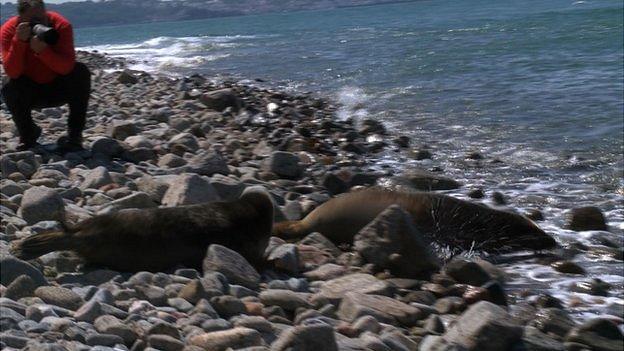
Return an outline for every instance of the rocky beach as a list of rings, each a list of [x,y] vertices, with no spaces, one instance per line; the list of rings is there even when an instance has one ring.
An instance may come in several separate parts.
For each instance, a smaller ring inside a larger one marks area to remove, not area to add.
[[[43,109],[32,114],[44,131],[41,147],[31,151],[14,152],[18,139],[7,109],[0,110],[0,214],[0,350],[255,350],[350,350],[395,351],[473,350],[478,351],[623,350],[624,305],[608,300],[622,295],[622,285],[615,286],[593,276],[576,261],[577,255],[599,258],[622,268],[623,252],[621,234],[609,232],[606,216],[597,206],[583,206],[568,211],[565,226],[571,233],[595,233],[592,244],[566,237],[560,249],[517,256],[473,251],[459,253],[434,245],[440,269],[426,280],[398,275],[388,260],[411,266],[430,264],[421,256],[380,257],[390,248],[426,245],[405,211],[391,206],[357,234],[354,245],[335,245],[319,232],[290,243],[273,236],[264,254],[270,266],[256,269],[235,251],[214,244],[208,248],[202,270],[180,267],[164,272],[119,272],[87,265],[71,252],[54,252],[28,262],[17,259],[9,251],[11,243],[27,236],[61,230],[63,223],[74,224],[99,214],[128,209],[184,205],[237,199],[246,187],[261,185],[270,192],[276,205],[275,221],[298,220],[337,195],[377,185],[400,191],[436,191],[519,212],[540,224],[544,214],[537,209],[525,212],[500,192],[463,183],[450,177],[431,152],[444,153],[441,146],[425,147],[374,119],[336,118],[345,112],[338,103],[312,94],[286,92],[266,87],[266,82],[214,80],[199,74],[175,77],[126,69],[126,61],[94,52],[78,52],[79,59],[91,68],[93,88],[84,135],[84,151],[58,156],[50,146],[65,133],[67,107]],[[518,283],[518,273],[509,267],[517,260],[575,281],[565,288],[590,297],[561,299],[544,292],[543,288]],[[381,158],[427,160],[422,168],[401,169],[377,162]],[[474,172],[476,163],[500,164],[482,153],[466,150],[465,161]],[[581,319],[577,313],[593,303],[606,306],[599,315]]]

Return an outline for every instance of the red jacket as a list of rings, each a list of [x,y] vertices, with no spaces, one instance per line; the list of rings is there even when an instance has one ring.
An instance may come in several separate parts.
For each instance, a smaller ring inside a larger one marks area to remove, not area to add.
[[[16,15],[3,24],[0,30],[0,40],[2,55],[2,62],[5,72],[10,78],[14,79],[24,75],[38,83],[49,83],[59,75],[65,75],[69,73],[73,70],[75,63],[75,53],[73,39],[73,30],[70,22],[56,12],[47,11],[48,24],[59,32],[59,41],[54,46],[49,46],[38,55],[31,50],[28,42],[20,41],[17,37],[16,32],[16,28],[19,23],[19,19]]]

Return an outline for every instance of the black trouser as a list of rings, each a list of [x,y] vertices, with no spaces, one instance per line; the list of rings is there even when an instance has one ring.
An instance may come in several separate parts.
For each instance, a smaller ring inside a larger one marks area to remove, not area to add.
[[[53,107],[60,106],[66,103],[69,104],[68,133],[71,140],[80,140],[86,121],[86,114],[91,86],[91,74],[86,65],[77,62],[74,68],[69,74],[56,77],[52,82],[44,84],[37,83],[23,75],[16,79],[11,79],[2,89],[2,96],[16,126],[22,143],[32,143],[36,141],[38,128],[33,121],[31,114],[32,109],[37,108]]]

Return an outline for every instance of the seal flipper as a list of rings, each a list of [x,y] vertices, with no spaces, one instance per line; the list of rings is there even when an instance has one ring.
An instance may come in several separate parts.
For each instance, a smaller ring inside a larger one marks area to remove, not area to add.
[[[272,229],[273,235],[282,239],[289,241],[293,241],[299,239],[308,234],[304,229],[304,226],[301,221],[285,221],[283,222],[279,222],[274,224]]]
[[[32,235],[12,245],[10,252],[19,259],[24,260],[31,260],[54,251],[60,251],[73,250],[74,245],[73,234],[59,231],[60,232],[54,232]]]

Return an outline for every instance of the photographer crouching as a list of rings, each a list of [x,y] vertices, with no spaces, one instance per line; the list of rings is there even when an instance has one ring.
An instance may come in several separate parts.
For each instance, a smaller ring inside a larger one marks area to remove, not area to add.
[[[73,30],[71,24],[60,14],[46,10],[43,0],[18,0],[17,5],[18,16],[13,17],[3,24],[0,31],[0,37],[2,49],[2,64],[10,81],[2,87],[2,96],[16,126],[20,137],[20,144],[17,150],[26,150],[37,146],[37,140],[41,135],[42,129],[34,123],[31,114],[31,109],[59,106],[69,104],[68,133],[57,141],[57,151],[63,154],[69,152],[82,150],[82,132],[85,126],[87,110],[91,86],[91,75],[89,70],[84,64],[76,62],[73,38]]]

